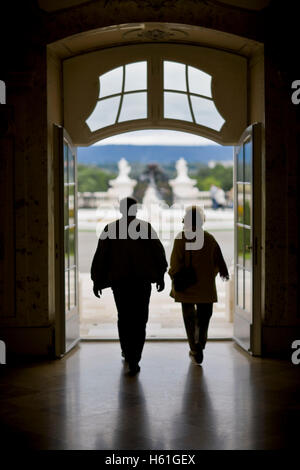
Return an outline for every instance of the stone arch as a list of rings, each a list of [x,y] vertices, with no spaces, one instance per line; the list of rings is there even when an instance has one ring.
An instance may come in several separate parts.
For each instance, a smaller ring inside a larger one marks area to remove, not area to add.
[[[260,43],[226,33],[222,33],[199,27],[179,24],[152,23],[128,24],[103,28],[69,37],[49,45],[48,50],[50,54],[55,56],[63,73],[64,125],[75,143],[79,145],[89,145],[105,137],[135,129],[157,128],[182,130],[204,136],[221,144],[231,145],[237,142],[240,135],[251,120],[249,109],[251,84],[249,74],[249,64],[257,54],[263,57],[263,49]],[[119,123],[108,126],[100,131],[96,130],[91,131],[85,123],[92,113],[99,98],[99,76],[128,63],[148,60],[151,78],[156,75],[156,82],[148,92],[148,97],[153,96],[150,105],[151,116],[145,119]],[[213,102],[218,112],[225,121],[220,132],[205,126],[181,120],[167,119],[162,114],[163,81],[161,60],[183,63],[198,69],[212,76],[212,84]]]

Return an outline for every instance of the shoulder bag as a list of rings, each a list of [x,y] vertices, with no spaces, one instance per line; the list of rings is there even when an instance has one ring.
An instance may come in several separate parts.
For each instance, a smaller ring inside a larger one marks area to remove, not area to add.
[[[179,271],[173,275],[173,281],[174,289],[177,291],[183,291],[187,288],[196,283],[197,278],[196,275],[194,268],[192,266],[192,258],[191,251],[189,251],[189,262],[188,266],[185,266]]]

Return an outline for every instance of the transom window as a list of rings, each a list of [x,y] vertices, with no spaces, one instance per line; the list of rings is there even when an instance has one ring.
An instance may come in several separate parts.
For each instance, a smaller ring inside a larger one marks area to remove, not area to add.
[[[218,111],[213,101],[211,87],[212,76],[192,66],[182,63],[171,61],[163,61],[163,91],[159,86],[159,73],[151,76],[154,83],[153,87],[158,89],[163,110],[161,118],[185,121],[204,126],[219,131],[225,121]],[[118,67],[104,74],[99,77],[99,96],[93,112],[86,121],[92,132],[121,122],[144,119],[148,119],[148,88],[147,84],[148,66],[148,61],[140,61]]]
[[[110,136],[135,130],[150,129],[161,129],[178,130],[205,137],[223,145],[232,145],[238,141],[247,124],[248,111],[247,78],[248,63],[246,58],[236,54],[202,46],[177,44],[142,44],[116,46],[116,47],[98,50],[65,59],[63,65],[64,109],[64,125],[76,145],[83,146],[90,145]]]
[[[91,131],[94,131],[121,122],[139,119],[145,119],[148,117],[147,108],[147,61],[142,61],[120,66],[104,74],[99,77],[99,95],[97,103],[91,115],[86,121]]]

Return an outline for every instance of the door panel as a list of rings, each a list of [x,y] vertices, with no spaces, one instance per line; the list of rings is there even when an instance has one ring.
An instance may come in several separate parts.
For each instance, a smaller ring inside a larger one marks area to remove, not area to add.
[[[64,129],[54,125],[55,149],[55,154],[54,159],[56,171],[57,189],[55,196],[55,217],[56,255],[56,320],[55,324],[56,336],[56,355],[59,356],[63,355],[76,345],[79,340],[79,312],[78,307],[79,303],[78,294],[78,236],[77,213],[77,177],[76,172],[77,162],[76,149],[72,144],[71,140]]]
[[[261,199],[260,195],[261,189],[261,175],[260,171],[261,159],[261,124],[253,124],[243,133],[239,145],[235,147],[234,183],[235,199],[234,211],[235,243],[234,263],[235,267],[235,304],[234,327],[234,338],[237,343],[253,355],[260,355],[261,349],[261,327],[260,282],[261,276],[260,265],[261,254],[258,249],[261,245],[260,238],[261,228],[260,211]]]

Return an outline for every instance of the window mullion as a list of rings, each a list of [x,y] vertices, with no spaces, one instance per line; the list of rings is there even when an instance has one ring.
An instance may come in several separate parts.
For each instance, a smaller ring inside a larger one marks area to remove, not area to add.
[[[116,118],[115,123],[118,123],[119,118],[123,102],[124,93],[125,85],[125,76],[126,70],[124,65],[123,68],[123,75],[122,86],[120,100],[119,107]]]
[[[194,96],[200,98],[202,98],[206,100],[214,102],[213,101],[213,99],[207,96],[199,94],[193,92],[189,92],[190,97],[191,96]],[[184,91],[175,89],[171,89],[168,88],[164,89],[164,92],[169,92],[181,94],[185,95],[188,92]]]
[[[144,92],[144,93],[147,92],[147,89],[140,89],[136,90],[124,91],[123,95],[127,95],[139,93]],[[97,102],[105,101],[105,100],[110,98],[119,97],[120,95],[120,93],[116,93],[116,94],[106,96],[97,100]]]
[[[188,75],[188,67],[189,66],[185,65],[185,74],[186,80],[187,94],[190,110],[192,118],[194,124],[196,123],[191,100],[189,88]]]
[[[163,115],[162,111],[163,107],[163,84],[162,61],[159,56],[153,54],[150,59],[148,63],[148,119],[152,122],[156,123],[161,120]]]

